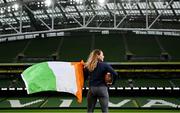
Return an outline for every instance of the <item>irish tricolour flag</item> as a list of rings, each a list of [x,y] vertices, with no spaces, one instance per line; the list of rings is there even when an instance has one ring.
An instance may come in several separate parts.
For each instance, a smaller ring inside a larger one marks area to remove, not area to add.
[[[82,103],[82,89],[84,84],[83,69],[83,62],[43,62],[41,63],[40,63],[33,65],[25,70],[21,75],[25,84],[27,89],[27,93],[30,94],[39,92],[44,91],[50,91],[67,92],[73,94],[77,97],[78,102]]]

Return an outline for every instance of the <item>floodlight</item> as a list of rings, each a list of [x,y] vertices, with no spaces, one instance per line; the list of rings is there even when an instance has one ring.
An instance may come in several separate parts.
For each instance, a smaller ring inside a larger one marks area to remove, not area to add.
[[[82,4],[83,2],[83,0],[76,0],[74,1],[78,4]]]
[[[48,7],[52,5],[52,0],[45,0],[46,7],[47,5]]]
[[[17,3],[13,5],[13,7],[16,11],[17,10],[19,9],[19,5]]]
[[[108,0],[99,0],[97,1],[100,6],[102,6],[106,5],[107,1]]]

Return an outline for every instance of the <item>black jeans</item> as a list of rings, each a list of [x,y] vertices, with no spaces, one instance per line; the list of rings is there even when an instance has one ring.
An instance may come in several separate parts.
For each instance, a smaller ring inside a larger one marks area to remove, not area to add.
[[[96,105],[97,100],[98,98],[101,106],[101,109],[103,113],[108,113],[108,105],[109,99],[108,88],[106,86],[102,86],[100,87],[90,87],[88,92],[87,95],[87,101],[88,103],[87,108],[87,112],[90,113],[94,112],[95,105]]]

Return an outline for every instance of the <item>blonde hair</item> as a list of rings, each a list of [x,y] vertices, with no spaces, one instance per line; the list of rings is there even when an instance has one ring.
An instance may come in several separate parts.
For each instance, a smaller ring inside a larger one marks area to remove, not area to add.
[[[91,72],[96,68],[98,61],[99,60],[98,55],[100,55],[102,51],[103,50],[97,49],[96,49],[92,51],[89,56],[86,63],[85,62],[85,67]]]

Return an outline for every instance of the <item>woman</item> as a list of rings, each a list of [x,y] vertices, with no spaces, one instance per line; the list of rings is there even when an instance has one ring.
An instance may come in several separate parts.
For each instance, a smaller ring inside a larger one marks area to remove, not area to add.
[[[107,64],[103,62],[104,60],[104,56],[102,51],[98,49],[96,49],[91,52],[87,61],[85,65],[85,71],[84,69],[85,79],[88,79],[89,90],[87,96],[87,102],[88,113],[90,112],[91,113],[93,112],[98,98],[101,106],[101,109],[103,113],[107,113],[108,111],[108,104],[109,98],[108,89],[104,79],[105,74],[109,72],[112,75],[113,79],[113,84],[117,75],[117,74],[110,65]]]

